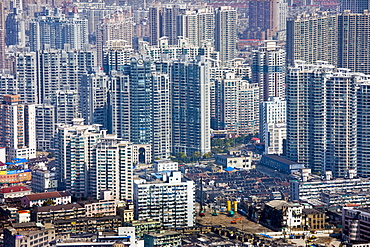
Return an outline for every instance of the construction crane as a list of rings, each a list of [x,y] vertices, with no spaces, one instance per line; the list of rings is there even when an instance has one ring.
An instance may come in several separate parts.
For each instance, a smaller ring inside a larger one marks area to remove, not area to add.
[[[236,224],[238,220],[242,221],[242,218],[236,218],[230,222],[232,223],[230,224]]]

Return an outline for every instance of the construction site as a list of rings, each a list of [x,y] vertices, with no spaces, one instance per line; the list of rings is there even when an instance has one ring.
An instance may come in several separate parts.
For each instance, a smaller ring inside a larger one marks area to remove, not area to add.
[[[244,216],[238,213],[237,207],[238,203],[236,201],[232,202],[233,201],[227,201],[227,208],[222,208],[219,210],[207,206],[203,206],[203,209],[198,203],[197,208],[197,212],[200,212],[197,218],[196,223],[203,226],[217,226],[228,227],[226,228],[232,227],[240,231],[248,232],[253,233],[261,233],[270,231],[269,229],[249,220]]]

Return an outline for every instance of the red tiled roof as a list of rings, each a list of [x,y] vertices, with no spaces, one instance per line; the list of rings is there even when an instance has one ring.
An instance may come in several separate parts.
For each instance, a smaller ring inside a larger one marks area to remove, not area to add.
[[[5,193],[10,193],[24,191],[29,191],[31,190],[24,186],[14,186],[12,187],[8,187],[0,189],[0,193],[7,194]]]
[[[65,192],[44,192],[46,193],[41,193],[26,195],[27,198],[31,201],[47,199],[52,198],[58,198],[62,197],[69,196],[69,193]]]

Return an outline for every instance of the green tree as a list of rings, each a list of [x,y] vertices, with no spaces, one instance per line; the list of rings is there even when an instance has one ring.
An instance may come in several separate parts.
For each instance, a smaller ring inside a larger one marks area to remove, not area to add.
[[[55,202],[51,199],[49,199],[45,201],[42,205],[43,206],[54,206],[55,204]]]

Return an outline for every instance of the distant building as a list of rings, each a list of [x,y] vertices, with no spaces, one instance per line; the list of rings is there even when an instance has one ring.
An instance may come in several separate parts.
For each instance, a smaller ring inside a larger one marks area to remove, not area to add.
[[[58,182],[56,173],[55,171],[51,171],[47,169],[36,169],[32,171],[32,180],[31,187],[34,193],[35,192],[39,193],[57,191],[58,186]]]

